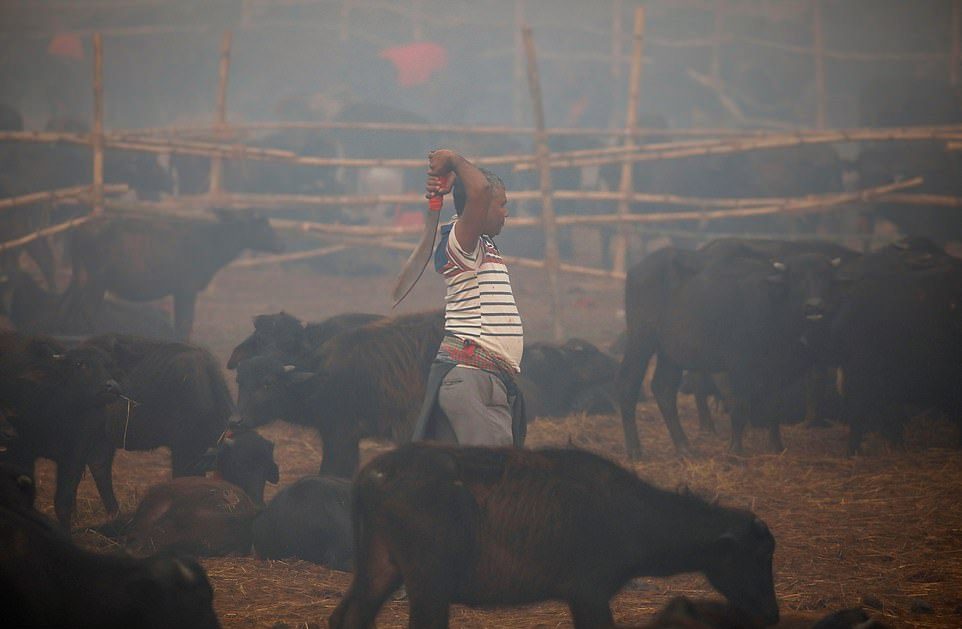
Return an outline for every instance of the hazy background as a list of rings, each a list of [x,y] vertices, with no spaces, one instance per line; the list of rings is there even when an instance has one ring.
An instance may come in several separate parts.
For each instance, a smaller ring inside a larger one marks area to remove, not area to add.
[[[393,2],[302,0],[1,0],[0,9],[0,99],[22,110],[28,129],[41,129],[53,113],[90,118],[91,31],[104,31],[107,129],[211,121],[215,101],[219,39],[224,28],[235,32],[228,103],[231,121],[324,118],[323,100],[388,103],[436,123],[529,123],[527,86],[516,70],[517,13],[535,30],[548,126],[623,125],[633,8],[644,4],[647,16],[641,111],[663,115],[670,127],[728,125],[738,123],[720,103],[716,93],[697,82],[690,71],[706,77],[712,74],[712,46],[704,41],[714,33],[716,0],[633,1],[595,0],[404,0]],[[828,126],[856,126],[859,87],[880,76],[947,79],[952,0],[822,0],[825,47],[832,50],[895,53],[937,53],[941,58],[873,61],[826,59]],[[807,126],[813,124],[815,105],[813,56],[763,46],[751,38],[805,47],[813,43],[811,0],[727,0],[723,31],[730,37],[720,50],[718,72],[728,94],[747,117]],[[436,43],[446,51],[447,63],[425,85],[398,86],[396,68],[379,52],[420,40]],[[623,65],[617,74],[611,64],[613,12],[621,8]],[[58,55],[54,39],[65,34],[79,38],[80,50],[68,40]],[[698,39],[706,44],[698,47],[678,46]]]

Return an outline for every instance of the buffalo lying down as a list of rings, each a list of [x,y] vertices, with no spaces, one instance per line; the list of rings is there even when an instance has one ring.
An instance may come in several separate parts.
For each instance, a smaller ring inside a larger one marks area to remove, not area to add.
[[[613,626],[609,601],[631,577],[699,572],[736,607],[770,625],[779,618],[773,583],[772,563],[775,541],[767,526],[750,512],[716,506],[690,495],[680,495],[655,488],[610,461],[584,451],[459,448],[412,443],[377,457],[360,471],[355,482],[353,505],[356,574],[349,590],[330,618],[331,628],[370,627],[381,605],[403,582],[409,598],[411,626],[445,627],[452,602],[470,605],[522,604],[551,599],[568,602],[576,628]]]

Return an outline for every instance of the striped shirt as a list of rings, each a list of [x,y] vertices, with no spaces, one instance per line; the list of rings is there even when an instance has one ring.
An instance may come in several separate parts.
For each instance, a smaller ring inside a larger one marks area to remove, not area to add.
[[[441,239],[435,252],[435,270],[445,278],[447,288],[445,302],[445,332],[462,340],[472,340],[484,348],[502,357],[519,373],[523,351],[523,327],[511,287],[507,269],[493,240],[488,236],[481,236],[478,245],[473,252],[466,252],[457,241],[453,227],[456,220],[441,228]]]

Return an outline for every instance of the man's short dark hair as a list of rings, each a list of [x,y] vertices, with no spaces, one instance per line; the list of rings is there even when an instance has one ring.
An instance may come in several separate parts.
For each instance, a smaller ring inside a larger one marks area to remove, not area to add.
[[[463,211],[466,198],[466,191],[463,183],[459,177],[456,178],[452,189],[456,213],[459,217]],[[490,184],[501,189],[505,189],[504,183],[500,177],[487,169],[478,168],[483,173]]]

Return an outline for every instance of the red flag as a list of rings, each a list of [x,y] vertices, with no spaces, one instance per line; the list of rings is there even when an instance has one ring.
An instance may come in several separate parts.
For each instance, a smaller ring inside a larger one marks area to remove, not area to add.
[[[80,37],[75,34],[67,32],[61,32],[54,35],[49,42],[47,50],[48,54],[53,56],[71,59],[81,61],[84,59],[84,52],[82,43]]]
[[[409,87],[427,83],[435,72],[444,69],[447,65],[447,52],[445,48],[438,44],[431,42],[416,42],[408,44],[386,48],[379,53],[379,57],[389,60],[393,63],[397,71],[397,82],[400,87]]]

